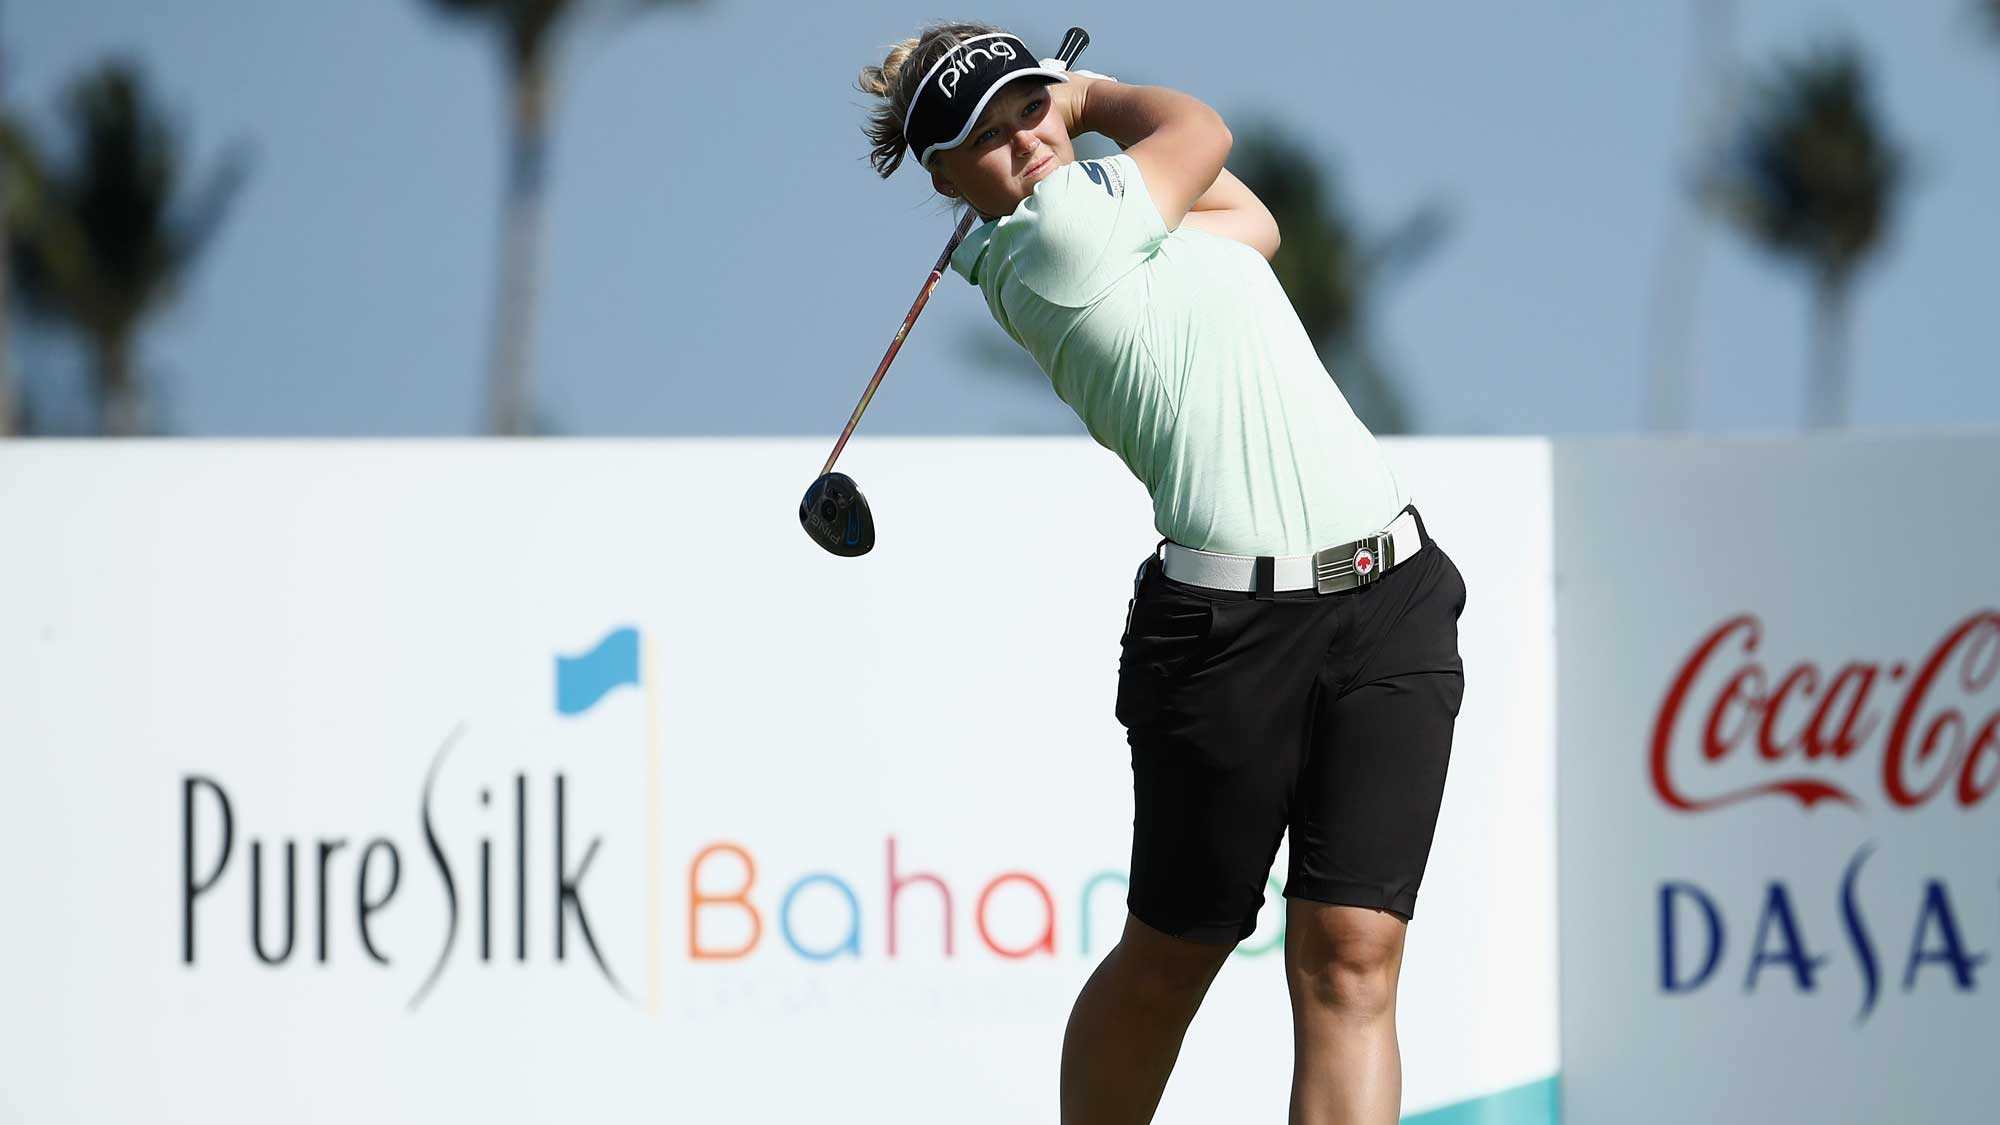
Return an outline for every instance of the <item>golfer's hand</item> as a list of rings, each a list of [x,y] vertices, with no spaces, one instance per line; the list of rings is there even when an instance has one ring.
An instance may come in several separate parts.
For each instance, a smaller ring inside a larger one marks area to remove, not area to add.
[[[1085,88],[1091,80],[1073,77],[1069,82],[1051,83],[1048,87],[1052,111],[1060,114],[1068,136],[1073,138],[1078,135],[1086,95]]]
[[[1097,82],[1116,82],[1115,78],[1092,71],[1077,69],[1069,69],[1070,82],[1062,83],[1051,83],[1049,87],[1052,107],[1061,113],[1068,135],[1073,138],[1077,135],[1083,116],[1083,107],[1089,86]],[[1055,60],[1042,60],[1044,65],[1049,65]]]

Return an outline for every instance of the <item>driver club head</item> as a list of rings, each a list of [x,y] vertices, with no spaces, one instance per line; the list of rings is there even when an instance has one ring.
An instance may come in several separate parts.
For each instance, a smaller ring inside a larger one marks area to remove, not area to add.
[[[868,553],[875,544],[875,530],[870,509],[854,480],[842,472],[830,472],[816,479],[804,494],[799,511],[801,526],[814,541],[832,554],[845,557],[855,557]]]

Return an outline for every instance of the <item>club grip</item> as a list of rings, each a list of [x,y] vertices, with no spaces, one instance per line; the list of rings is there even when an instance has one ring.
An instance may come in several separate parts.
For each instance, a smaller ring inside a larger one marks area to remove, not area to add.
[[[1090,40],[1087,32],[1082,27],[1072,27],[1065,33],[1055,57],[1067,64],[1073,64],[1088,45]]]

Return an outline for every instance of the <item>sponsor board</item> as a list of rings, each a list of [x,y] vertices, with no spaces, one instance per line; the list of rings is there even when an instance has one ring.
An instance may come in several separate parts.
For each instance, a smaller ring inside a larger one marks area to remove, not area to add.
[[[2000,527],[1989,514],[2000,471],[2000,439],[1968,436],[1725,442],[1560,444],[1556,452],[1561,897],[1565,1113],[1574,1121],[1985,1121],[2000,1090],[1993,1069],[1965,1063],[1975,1045],[2000,1041],[2000,999],[1990,964],[2000,938],[2000,664]]]
[[[1075,992],[1120,928],[1131,806],[1127,749],[1110,709],[1131,570],[1154,542],[1144,493],[1105,452],[1081,440],[873,440],[842,463],[866,484],[882,537],[866,559],[830,558],[797,530],[797,493],[824,450],[796,441],[37,444],[0,449],[0,521],[14,542],[0,585],[0,738],[21,797],[0,846],[22,860],[0,958],[10,1009],[0,1044],[22,1077],[0,1089],[0,1118],[106,1120],[195,1112],[214,1120],[1043,1120],[1052,1114],[1061,1029]],[[1412,1112],[1504,1091],[1540,1099],[1557,1069],[1548,448],[1538,440],[1395,443],[1398,468],[1472,587],[1461,629],[1469,682],[1443,818],[1406,960],[1400,1015]],[[1162,1116],[1282,1116],[1291,1059],[1276,884],[1256,933],[1236,952],[1192,1030]]]

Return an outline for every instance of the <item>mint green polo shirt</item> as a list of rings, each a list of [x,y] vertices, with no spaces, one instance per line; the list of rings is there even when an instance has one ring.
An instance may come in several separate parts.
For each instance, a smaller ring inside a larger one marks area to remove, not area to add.
[[[1045,178],[1013,213],[974,228],[951,258],[953,269],[980,288],[996,321],[1033,358],[1096,441],[1118,455],[1151,494],[1158,533],[1188,547],[1242,555],[1297,555],[1371,534],[1390,523],[1406,501],[1392,469],[1325,369],[1268,263],[1248,245],[1187,227],[1168,232],[1132,158],[1123,155],[1071,163]]]

